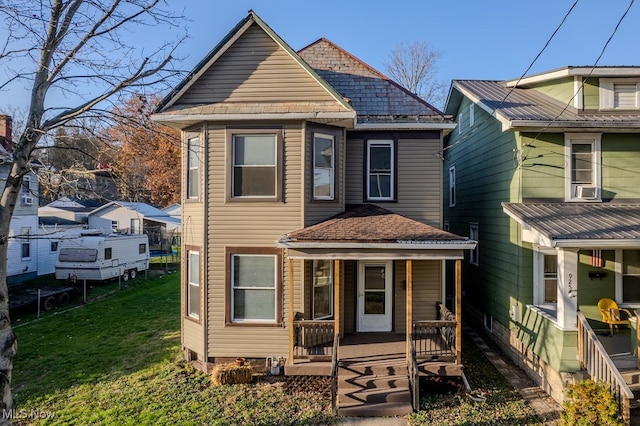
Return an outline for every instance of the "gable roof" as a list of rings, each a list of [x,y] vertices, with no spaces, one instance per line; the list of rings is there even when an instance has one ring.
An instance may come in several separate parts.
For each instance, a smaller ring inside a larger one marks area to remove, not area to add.
[[[640,247],[640,204],[586,203],[564,203],[530,204],[502,203],[503,211],[515,220],[523,225],[528,232],[525,241],[536,243],[549,247],[588,247],[592,245],[601,248],[609,246],[619,247],[623,246]]]
[[[502,130],[510,130],[571,129],[598,130],[615,129],[619,130],[626,129],[634,131],[640,130],[640,113],[633,111],[628,112],[618,111],[579,111],[574,106],[563,103],[534,89],[515,87],[509,82],[490,80],[454,80],[451,87],[445,110],[446,114],[455,114],[459,107],[463,96],[468,98],[488,113],[495,116],[502,124]]]
[[[279,247],[296,248],[315,247],[319,248],[338,247],[371,247],[426,249],[443,248],[443,249],[455,247],[456,249],[473,248],[476,243],[466,238],[439,229],[371,204],[348,206],[346,211],[317,224],[288,233],[276,241]]]
[[[96,209],[89,213],[89,215],[94,215],[112,207],[122,207],[136,212],[146,218],[152,218],[156,217],[161,218],[170,218],[169,214],[157,208],[141,202],[112,201]]]
[[[335,117],[343,119],[352,119],[356,116],[348,102],[344,99],[303,60],[299,57],[291,47],[283,40],[254,12],[250,10],[247,16],[237,24],[181,82],[160,103],[153,118],[159,121],[185,121],[185,116],[194,115],[206,116],[200,119],[214,120],[219,118],[228,120],[231,114],[236,115],[230,119],[252,118],[251,114],[261,114],[261,119],[270,114],[277,116],[288,115],[284,118],[307,118],[310,113],[319,116]],[[232,106],[227,103],[209,103],[197,105],[190,104],[180,105],[181,98],[225,53],[229,51],[238,40],[255,25],[271,39],[319,86],[329,95],[325,101],[253,102],[234,102]]]
[[[392,123],[396,125],[413,123],[422,128],[428,123],[439,123],[434,127],[442,128],[444,123],[451,124],[451,120],[440,111],[424,100],[412,93],[369,65],[325,38],[322,38],[298,51],[299,55],[322,77],[343,96],[347,98],[357,113],[357,127],[363,128]]]

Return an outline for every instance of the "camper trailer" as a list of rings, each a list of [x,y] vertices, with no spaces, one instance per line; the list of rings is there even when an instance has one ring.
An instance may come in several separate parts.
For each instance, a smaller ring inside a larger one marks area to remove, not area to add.
[[[82,232],[79,236],[60,241],[58,248],[58,254],[55,268],[56,278],[74,282],[83,280],[100,281],[121,277],[123,281],[135,278],[138,273],[149,268],[149,246],[147,234],[134,234],[130,235],[116,234],[104,234],[100,232]]]

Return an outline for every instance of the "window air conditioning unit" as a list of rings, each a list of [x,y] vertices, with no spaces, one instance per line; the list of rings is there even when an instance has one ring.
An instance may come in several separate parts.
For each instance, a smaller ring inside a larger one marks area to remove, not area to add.
[[[577,186],[577,198],[582,199],[595,199],[596,197],[597,192],[597,188],[592,186]]]
[[[25,195],[21,196],[21,203],[24,205],[32,205],[33,203],[33,197],[31,196],[30,196]]]

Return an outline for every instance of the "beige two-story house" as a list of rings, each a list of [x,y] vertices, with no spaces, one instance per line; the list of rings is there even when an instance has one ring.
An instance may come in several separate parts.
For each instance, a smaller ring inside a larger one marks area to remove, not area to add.
[[[464,250],[476,246],[471,240],[442,230],[442,138],[456,126],[452,119],[328,40],[321,39],[296,52],[252,11],[233,29],[162,102],[153,118],[181,130],[183,143],[182,246],[182,344],[187,358],[203,368],[235,357],[281,363],[286,374],[329,376],[348,361],[351,349],[372,343],[392,345],[406,376],[407,360],[425,375],[429,369],[441,372],[460,371],[460,263]],[[449,286],[445,279],[446,269],[451,269]]]

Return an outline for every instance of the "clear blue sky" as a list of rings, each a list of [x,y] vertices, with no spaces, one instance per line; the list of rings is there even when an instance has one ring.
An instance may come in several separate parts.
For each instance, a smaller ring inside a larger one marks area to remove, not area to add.
[[[390,51],[398,44],[419,40],[442,52],[437,76],[449,84],[452,79],[512,79],[520,76],[547,41],[575,0],[495,0],[442,1],[434,0],[329,0],[319,1],[291,0],[188,0],[184,1],[168,0],[174,10],[183,10],[190,21],[188,27],[190,37],[177,53],[186,58],[180,65],[181,69],[190,70],[252,9],[296,51],[323,36],[382,72]],[[532,69],[529,74],[571,65],[582,66],[593,65],[618,21],[629,4],[629,0],[580,0],[570,16]],[[632,7],[598,65],[640,65],[640,1]],[[25,88],[14,88],[9,96],[0,94],[0,110],[8,105],[22,106],[12,100],[29,98]],[[136,35],[139,44],[157,43],[159,34],[153,31]]]

